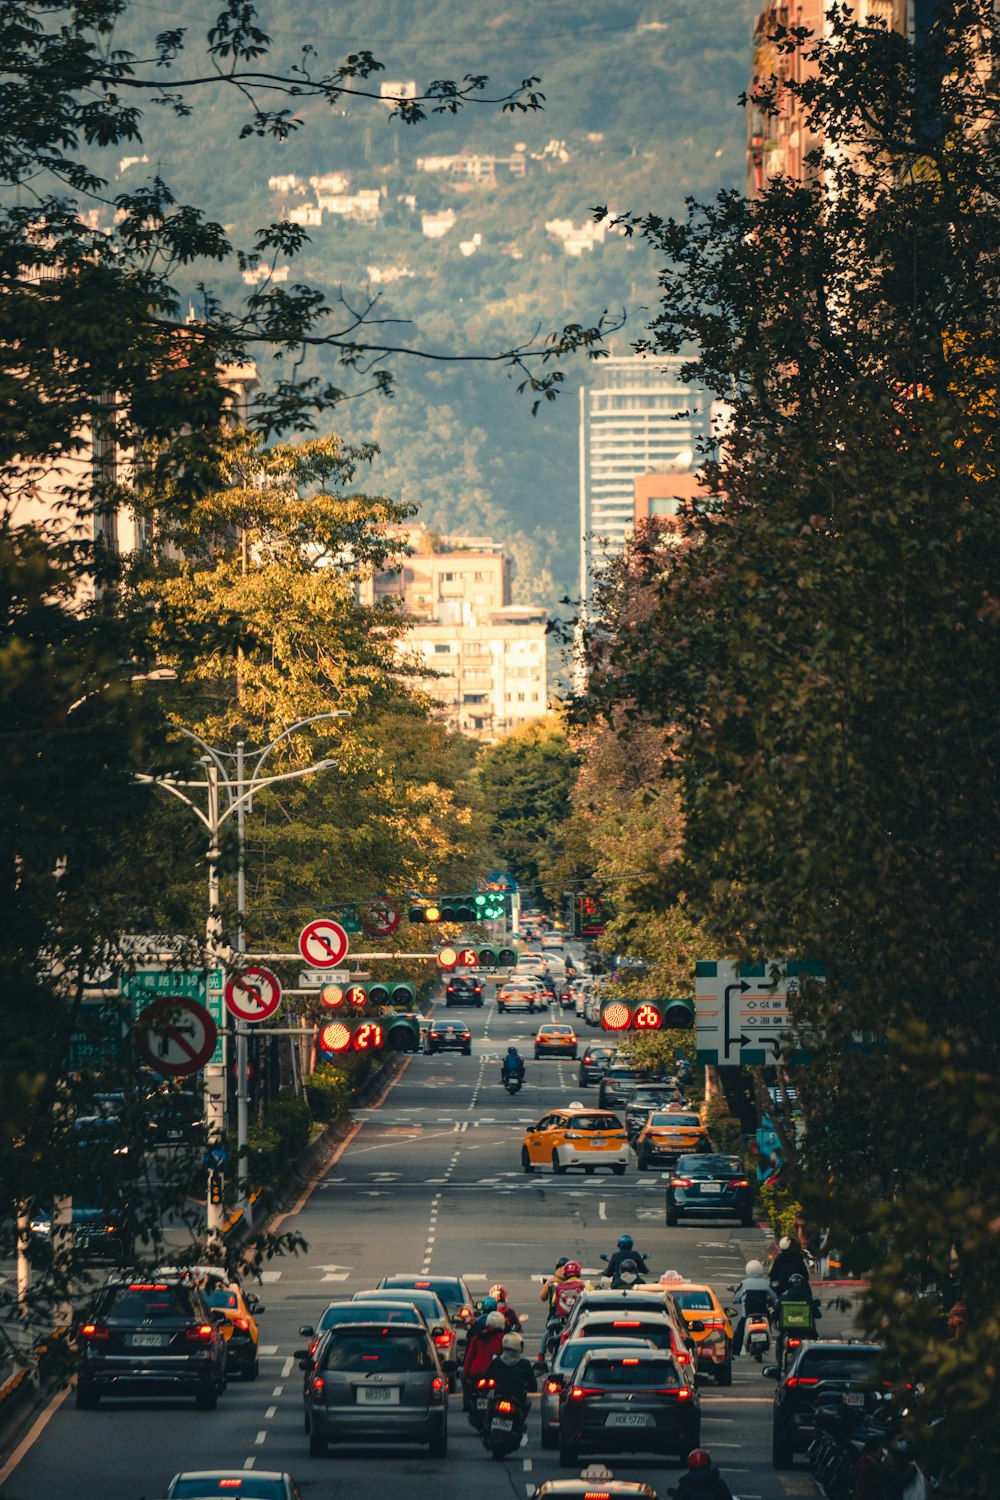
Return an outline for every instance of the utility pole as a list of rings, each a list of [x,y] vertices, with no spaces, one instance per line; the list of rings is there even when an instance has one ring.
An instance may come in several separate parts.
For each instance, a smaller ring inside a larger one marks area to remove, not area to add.
[[[237,1165],[238,1202],[245,1215],[249,1215],[248,1164],[246,1149],[248,1138],[249,1072],[247,1024],[238,1018],[235,1025],[236,1038],[236,1081],[238,1160]],[[236,812],[238,848],[236,952],[242,956],[246,950],[245,916],[246,910],[245,865],[245,814],[252,809],[252,804],[240,801]],[[244,743],[241,739],[236,745],[236,786],[242,790],[244,786]]]
[[[210,754],[201,759],[206,772],[208,847],[208,914],[206,924],[205,965],[208,972],[219,962],[222,939],[218,863],[220,857],[219,840],[220,829],[219,766]],[[209,1153],[223,1141],[225,1129],[226,1053],[224,1037],[222,1064],[207,1064],[203,1076],[204,1113]],[[207,1167],[206,1200],[206,1231],[210,1239],[221,1238],[224,1219],[223,1201],[213,1202],[212,1185],[218,1169],[210,1161]]]

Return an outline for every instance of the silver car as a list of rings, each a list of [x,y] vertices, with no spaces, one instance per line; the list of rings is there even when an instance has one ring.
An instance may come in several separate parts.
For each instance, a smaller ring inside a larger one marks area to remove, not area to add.
[[[335,1325],[322,1337],[305,1390],[305,1417],[311,1457],[325,1456],[330,1443],[362,1445],[393,1443],[426,1444],[432,1457],[441,1458],[447,1455],[447,1378],[429,1334],[424,1327],[376,1322]]]

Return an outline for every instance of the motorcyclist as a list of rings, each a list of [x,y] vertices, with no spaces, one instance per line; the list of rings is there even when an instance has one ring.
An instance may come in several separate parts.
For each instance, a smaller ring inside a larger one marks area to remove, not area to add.
[[[885,1492],[882,1469],[884,1453],[884,1441],[880,1436],[874,1435],[865,1441],[861,1456],[854,1468],[852,1496],[854,1500],[884,1500]]]
[[[524,1357],[524,1339],[519,1333],[513,1332],[503,1336],[501,1350],[493,1359],[486,1372],[486,1377],[495,1381],[495,1395],[516,1401],[525,1421],[530,1411],[530,1394],[536,1392],[538,1388],[534,1370],[529,1360]]]
[[[632,1260],[635,1264],[637,1271],[645,1275],[649,1275],[649,1269],[642,1255],[635,1251],[632,1236],[626,1233],[619,1237],[616,1250],[608,1260],[606,1274],[611,1277],[615,1277],[623,1261]]]
[[[801,1339],[816,1338],[816,1321],[821,1315],[820,1303],[813,1295],[806,1279],[800,1273],[794,1273],[790,1278],[786,1290],[777,1298],[776,1313],[779,1335],[779,1366],[782,1362],[782,1355],[788,1336],[792,1335]]]
[[[679,1500],[733,1500],[732,1492],[711,1459],[709,1452],[702,1448],[696,1448],[688,1455],[686,1471],[677,1485],[668,1489],[668,1494]]]
[[[764,1271],[762,1263],[755,1258],[746,1263],[744,1278],[734,1291],[733,1302],[741,1311],[733,1339],[733,1355],[739,1355],[742,1351],[746,1323],[749,1316],[760,1315],[769,1316],[777,1300]]]
[[[779,1240],[779,1252],[772,1263],[768,1272],[770,1284],[779,1298],[787,1288],[792,1275],[798,1274],[808,1281],[808,1268],[801,1247],[786,1235]]]
[[[578,1264],[571,1261],[569,1257],[562,1257],[557,1262],[554,1272],[543,1281],[539,1295],[539,1299],[548,1303],[549,1316],[554,1311],[554,1295],[557,1288],[562,1281],[566,1279],[566,1266],[572,1264]]]
[[[645,1279],[640,1273],[635,1259],[629,1258],[621,1262],[612,1280],[612,1288],[627,1288],[646,1284]]]
[[[544,1361],[553,1324],[561,1323],[568,1316],[574,1302],[587,1287],[587,1283],[583,1280],[580,1263],[571,1259],[564,1259],[559,1262],[554,1273],[544,1281],[540,1293],[540,1300],[547,1301],[548,1309],[546,1326],[542,1333],[542,1341],[538,1357],[540,1361]]]
[[[480,1315],[470,1325],[469,1332],[476,1330],[482,1331],[485,1327],[486,1319],[490,1313],[499,1311],[499,1305],[495,1296],[488,1294],[482,1298],[480,1306]]]
[[[496,1308],[504,1317],[506,1332],[511,1333],[521,1333],[521,1319],[509,1303],[506,1287],[498,1283],[490,1288],[489,1297],[494,1301]]]
[[[477,1381],[485,1375],[493,1359],[501,1350],[505,1327],[503,1316],[497,1311],[492,1311],[484,1318],[482,1330],[470,1330],[463,1367],[462,1378],[466,1406],[474,1395]]]
[[[523,1083],[525,1072],[525,1066],[515,1044],[511,1043],[501,1063],[501,1082],[506,1082],[507,1077],[511,1075],[518,1076]]]

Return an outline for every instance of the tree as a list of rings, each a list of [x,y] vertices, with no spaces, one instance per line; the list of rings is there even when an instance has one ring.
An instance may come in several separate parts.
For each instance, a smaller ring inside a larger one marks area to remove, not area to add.
[[[809,82],[774,81],[764,106],[785,88],[797,95],[826,148],[805,184],[779,180],[752,202],[730,193],[674,222],[650,215],[625,219],[663,259],[661,308],[649,331],[652,350],[690,351],[689,372],[731,403],[724,450],[704,466],[712,495],[681,522],[686,545],[640,565],[638,581],[656,601],[642,631],[614,628],[591,632],[592,709],[643,717],[676,733],[685,830],[683,879],[694,912],[723,950],[741,956],[823,957],[828,979],[804,990],[796,1017],[817,1058],[796,1076],[808,1126],[796,1183],[820,1222],[859,1242],[873,1270],[864,1324],[886,1341],[888,1364],[925,1383],[909,1424],[928,1460],[950,1472],[963,1494],[989,1495],[1000,1460],[995,1429],[985,1415],[999,1395],[989,1347],[1000,1315],[1000,1182],[971,1144],[996,1138],[997,1098],[982,1085],[1000,1063],[1000,1015],[991,995],[997,962],[998,726],[987,706],[1000,686],[995,570],[1000,539],[993,425],[998,348],[993,201],[1000,179],[992,92],[1000,50],[990,6],[952,3],[915,43],[836,8],[822,40],[778,27],[778,53],[807,48],[817,67]],[[964,1307],[959,1329],[945,1317],[956,1296]],[[625,562],[614,574],[622,590],[632,583]],[[842,1050],[861,1031],[868,1050]]]
[[[478,778],[483,806],[489,818],[489,840],[501,865],[530,893],[529,900],[541,893],[541,868],[558,838],[558,829],[569,811],[569,795],[578,762],[561,724],[552,715],[531,722],[483,751],[479,761]]]

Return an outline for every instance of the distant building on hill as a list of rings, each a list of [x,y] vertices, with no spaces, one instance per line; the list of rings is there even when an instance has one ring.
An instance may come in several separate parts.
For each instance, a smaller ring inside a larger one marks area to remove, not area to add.
[[[607,359],[596,366],[597,378],[580,391],[580,591],[585,601],[592,592],[594,573],[620,551],[635,522],[637,477],[650,474],[670,475],[692,481],[699,461],[699,443],[710,435],[711,401],[704,389],[680,381],[679,373],[683,360],[678,356],[626,356]]]
[[[401,660],[416,660],[434,673],[421,684],[437,704],[449,727],[482,741],[492,741],[547,711],[547,616],[544,608],[511,604],[511,565],[501,548],[488,537],[440,537],[423,526],[393,528],[390,533],[414,550],[398,567],[380,572],[362,585],[360,597],[364,604],[395,598],[411,621],[398,647]]]

